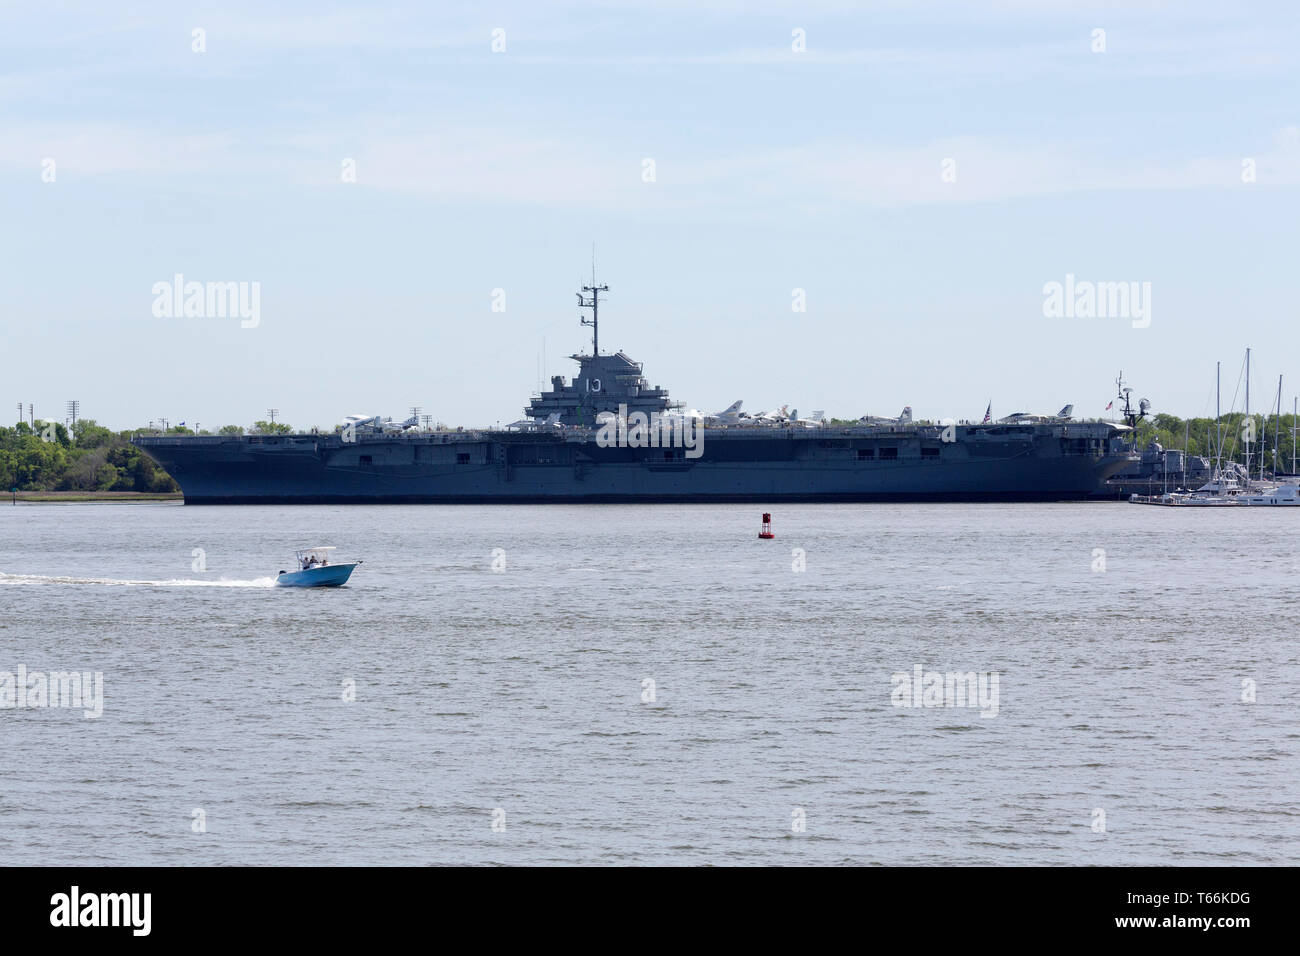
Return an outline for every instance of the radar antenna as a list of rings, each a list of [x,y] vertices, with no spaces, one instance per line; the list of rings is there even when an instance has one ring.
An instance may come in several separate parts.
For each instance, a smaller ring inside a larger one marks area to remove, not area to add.
[[[1138,410],[1134,411],[1131,404],[1131,388],[1124,385],[1122,370],[1116,380],[1117,390],[1117,398],[1123,401],[1122,415],[1130,427],[1135,429],[1138,421],[1148,416],[1150,405],[1150,400],[1144,398],[1140,400]],[[1133,439],[1136,443],[1136,435]]]
[[[583,317],[579,320],[581,325],[591,327],[593,331],[593,357],[598,356],[598,316],[599,294],[603,292],[608,292],[608,285],[596,285],[594,249],[593,247],[593,265],[592,284],[588,286],[582,286],[582,292],[576,293],[579,301],[579,308],[591,308],[591,315],[590,319]],[[589,297],[584,297],[583,293],[589,293]]]

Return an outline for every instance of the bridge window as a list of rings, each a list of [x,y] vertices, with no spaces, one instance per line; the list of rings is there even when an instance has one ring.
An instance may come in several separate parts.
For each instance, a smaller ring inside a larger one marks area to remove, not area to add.
[[[880,458],[883,460],[894,460],[898,458],[898,449],[895,447],[882,447],[880,450]]]

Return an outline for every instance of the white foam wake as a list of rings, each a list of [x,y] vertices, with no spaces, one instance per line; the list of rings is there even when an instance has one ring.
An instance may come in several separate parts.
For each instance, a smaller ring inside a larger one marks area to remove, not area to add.
[[[275,586],[275,578],[267,577],[248,580],[217,579],[213,580],[191,579],[143,580],[62,576],[10,574],[0,572],[0,585],[85,585],[147,587],[207,587],[230,588],[267,588]]]

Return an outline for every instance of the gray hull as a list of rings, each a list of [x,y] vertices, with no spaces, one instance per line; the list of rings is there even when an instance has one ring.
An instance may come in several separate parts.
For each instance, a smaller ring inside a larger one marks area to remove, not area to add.
[[[1132,460],[1112,427],[1101,422],[1041,425],[959,426],[946,442],[938,426],[914,426],[799,429],[706,429],[699,458],[687,458],[682,448],[600,447],[591,433],[534,435],[494,432],[376,436],[345,443],[339,435],[246,436],[236,437],[140,436],[135,441],[177,480],[188,504],[359,503],[461,503],[1019,501],[1077,500],[1096,494],[1105,480]]]

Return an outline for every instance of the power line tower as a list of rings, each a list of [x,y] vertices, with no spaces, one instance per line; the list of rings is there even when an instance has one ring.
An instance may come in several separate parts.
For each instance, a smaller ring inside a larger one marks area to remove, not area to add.
[[[74,433],[79,410],[79,402],[75,400],[71,400],[67,402],[67,413],[70,425]]]

